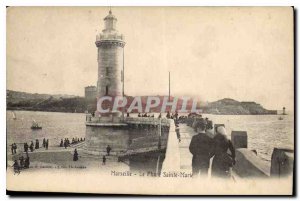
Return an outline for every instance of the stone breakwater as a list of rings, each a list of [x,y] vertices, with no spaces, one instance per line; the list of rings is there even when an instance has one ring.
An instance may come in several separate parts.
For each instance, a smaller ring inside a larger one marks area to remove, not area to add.
[[[248,136],[246,131],[232,131],[231,136],[231,141],[232,141],[236,151],[236,163],[233,167],[233,174],[239,178],[275,178],[288,177],[293,174],[294,160],[294,150],[280,147],[275,147],[273,150],[271,162],[266,161],[259,157],[254,150],[248,149]],[[197,134],[193,127],[193,123],[189,124],[183,123],[179,125],[181,142],[177,141],[174,123],[170,125],[169,140],[167,145],[166,156],[162,167],[162,172],[175,171],[191,173],[191,166],[192,156],[188,149],[192,136]],[[186,122],[190,122],[194,119],[190,119]],[[211,132],[213,138],[213,129]],[[211,169],[211,161],[210,163],[210,171]]]

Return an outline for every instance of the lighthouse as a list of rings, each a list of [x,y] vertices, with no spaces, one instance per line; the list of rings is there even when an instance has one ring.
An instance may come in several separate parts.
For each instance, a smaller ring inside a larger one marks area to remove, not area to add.
[[[117,19],[110,10],[108,15],[104,19],[104,24],[105,26],[101,33],[96,35],[96,39],[98,70],[97,90],[96,95],[98,99],[107,96],[112,98],[124,95],[123,84],[124,60],[124,37],[117,31],[116,27]],[[86,122],[86,141],[83,149],[85,153],[95,155],[102,155],[106,150],[107,145],[111,145],[113,152],[119,152],[127,150],[129,138],[128,130],[124,129],[128,124],[123,123],[121,116],[122,113],[117,111],[112,111],[114,101],[102,102],[102,109],[110,109],[110,112],[102,113],[96,110],[96,116],[87,113]]]
[[[123,96],[123,88],[124,64],[124,48],[125,44],[123,35],[118,32],[116,28],[117,18],[113,15],[111,9],[108,15],[104,19],[104,24],[105,26],[101,33],[97,34],[95,43],[98,51],[97,55],[98,69],[97,94],[98,99],[104,96],[109,96],[113,98],[117,96]],[[121,112],[110,112],[101,114],[101,116],[106,116],[111,117],[120,116]],[[108,102],[103,102],[102,108],[112,110],[112,102],[110,101]]]

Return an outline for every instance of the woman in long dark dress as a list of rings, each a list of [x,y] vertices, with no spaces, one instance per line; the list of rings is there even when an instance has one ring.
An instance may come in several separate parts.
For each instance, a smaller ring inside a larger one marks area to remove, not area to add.
[[[39,149],[39,141],[40,140],[36,139],[35,149]]]
[[[77,161],[78,159],[78,154],[77,149],[75,149],[73,157],[73,161]]]
[[[34,148],[34,144],[32,140],[30,146],[31,147],[29,147],[31,152],[33,152]]]
[[[230,178],[231,176],[230,167],[232,167],[235,163],[235,150],[233,146],[231,141],[227,139],[226,135],[226,131],[224,127],[220,125],[217,129],[217,133],[214,138],[214,145],[213,154],[214,156],[212,164],[212,177]],[[226,153],[229,149],[231,153],[231,154]]]

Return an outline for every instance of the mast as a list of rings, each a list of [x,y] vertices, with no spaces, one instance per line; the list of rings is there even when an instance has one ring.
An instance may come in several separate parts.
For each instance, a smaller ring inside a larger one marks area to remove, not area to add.
[[[125,60],[124,55],[124,47],[123,49],[123,60],[122,73],[122,95],[124,99],[124,58]]]
[[[159,136],[158,141],[158,155],[156,167],[156,175],[160,174],[159,173],[160,156],[161,148],[161,117],[159,120],[158,130],[159,128],[158,133]]]
[[[170,70],[169,73],[169,102],[170,100],[170,94],[171,90],[170,81]]]

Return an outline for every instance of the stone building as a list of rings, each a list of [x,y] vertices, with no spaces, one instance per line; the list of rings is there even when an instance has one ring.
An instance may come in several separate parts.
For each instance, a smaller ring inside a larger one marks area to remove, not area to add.
[[[96,86],[88,86],[86,87],[85,88],[85,99],[88,101],[94,101],[96,99],[97,95],[97,90]]]

